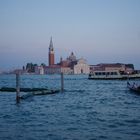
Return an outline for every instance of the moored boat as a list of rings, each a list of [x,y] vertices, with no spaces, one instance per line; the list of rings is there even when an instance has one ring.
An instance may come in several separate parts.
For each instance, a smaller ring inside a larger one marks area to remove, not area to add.
[[[140,93],[140,85],[136,84],[135,82],[132,84],[131,85],[128,81],[127,84],[127,86],[130,90],[135,92]]]
[[[93,71],[93,72],[89,74],[88,79],[101,80],[116,80],[114,79],[118,80],[117,79],[123,80],[130,79],[135,79],[140,78],[140,73],[132,74],[127,74],[121,73],[121,72],[117,70],[112,70],[114,71]]]

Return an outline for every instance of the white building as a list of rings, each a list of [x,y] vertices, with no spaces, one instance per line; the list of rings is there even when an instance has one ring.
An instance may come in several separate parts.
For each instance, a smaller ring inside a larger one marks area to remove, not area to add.
[[[41,74],[41,75],[45,74],[44,71],[44,70],[43,66],[36,66],[35,69],[35,74]]]
[[[74,74],[89,74],[90,70],[90,68],[85,59],[81,58],[82,59],[77,60],[77,64],[75,65],[74,66]]]

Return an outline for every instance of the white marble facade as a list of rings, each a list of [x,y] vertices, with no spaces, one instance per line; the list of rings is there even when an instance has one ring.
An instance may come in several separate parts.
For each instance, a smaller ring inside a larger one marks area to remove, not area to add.
[[[82,58],[78,60],[76,65],[74,65],[74,74],[89,74],[90,70],[90,68],[85,59]]]

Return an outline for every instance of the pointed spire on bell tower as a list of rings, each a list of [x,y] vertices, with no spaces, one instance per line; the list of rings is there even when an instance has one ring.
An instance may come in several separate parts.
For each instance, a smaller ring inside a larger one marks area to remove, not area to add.
[[[52,38],[51,36],[49,47],[49,51],[53,51],[54,50],[53,47],[53,43]]]

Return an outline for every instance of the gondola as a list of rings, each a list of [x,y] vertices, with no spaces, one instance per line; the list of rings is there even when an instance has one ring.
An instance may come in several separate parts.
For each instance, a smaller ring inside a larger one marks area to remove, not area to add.
[[[135,92],[140,93],[140,85],[138,85],[135,83],[131,84],[128,82],[127,81],[127,86],[130,90]]]

